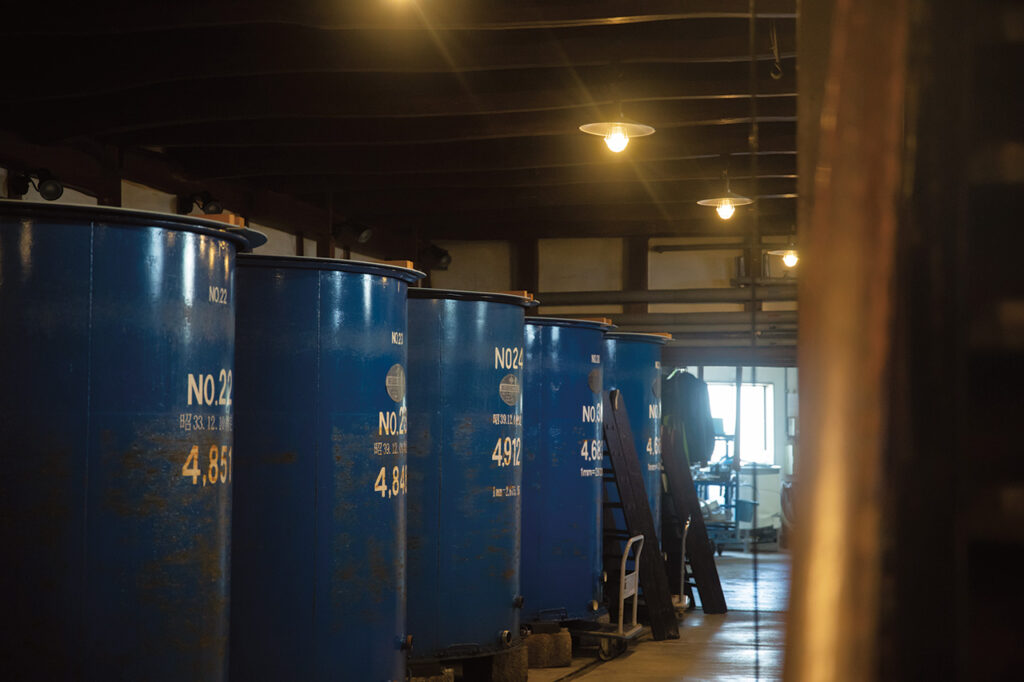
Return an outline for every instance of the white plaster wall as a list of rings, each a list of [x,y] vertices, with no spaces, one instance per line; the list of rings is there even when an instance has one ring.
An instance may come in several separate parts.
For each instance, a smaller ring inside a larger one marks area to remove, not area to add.
[[[128,208],[174,214],[177,210],[177,199],[174,195],[165,193],[146,186],[122,180],[121,187],[121,202],[123,207]]]
[[[316,240],[307,238],[303,238],[303,252],[305,257],[315,257],[317,253],[317,244]]]
[[[295,256],[296,252],[296,239],[295,235],[263,225],[256,223],[249,223],[248,226],[252,229],[259,231],[267,236],[267,243],[260,247],[254,249],[254,253],[262,255]]]
[[[691,251],[649,252],[648,288],[655,289],[728,288],[735,273],[735,259],[742,251],[734,249]],[[743,305],[730,303],[695,304],[676,304],[662,303],[649,305],[648,311],[654,313],[722,312],[743,311]],[[734,241],[721,238],[666,238],[650,240],[650,246],[665,245],[691,245]],[[737,246],[741,246],[740,240],[736,240]]]
[[[431,272],[431,285],[437,288],[454,289],[474,291],[506,291],[511,289],[511,245],[504,241],[437,241],[437,246],[448,251],[452,260],[447,271],[435,270]]]
[[[599,238],[582,238],[578,239],[539,239],[538,253],[539,269],[538,275],[540,291],[610,291],[621,290],[623,285],[623,255],[624,243],[623,239]],[[543,306],[537,311],[546,314],[579,315],[596,315],[622,313],[623,305],[601,305],[569,306]]]

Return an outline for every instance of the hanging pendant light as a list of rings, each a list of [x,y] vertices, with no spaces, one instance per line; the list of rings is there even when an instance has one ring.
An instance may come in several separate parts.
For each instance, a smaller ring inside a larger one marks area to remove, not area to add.
[[[624,116],[620,103],[619,114],[617,120],[588,123],[579,126],[580,131],[588,134],[602,137],[609,150],[615,153],[622,152],[627,146],[631,138],[647,136],[656,132],[654,127],[634,121]]]
[[[718,214],[721,219],[726,220],[730,219],[733,215],[735,211],[735,207],[752,204],[754,200],[732,192],[730,188],[728,174],[726,170],[723,174],[724,184],[724,192],[708,198],[697,201],[698,205],[715,207]]]
[[[651,126],[635,122],[623,117],[615,121],[606,121],[589,123],[579,126],[579,130],[585,133],[602,137],[609,150],[616,153],[623,151],[631,138],[646,136],[653,134],[656,130]]]
[[[799,256],[795,246],[794,240],[791,236],[786,249],[778,249],[768,250],[767,253],[771,255],[781,256],[783,264],[786,268],[793,268],[799,261]]]

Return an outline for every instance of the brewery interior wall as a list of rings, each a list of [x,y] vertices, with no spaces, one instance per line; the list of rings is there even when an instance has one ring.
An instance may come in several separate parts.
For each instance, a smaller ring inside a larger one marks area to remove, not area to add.
[[[540,291],[615,291],[623,288],[624,239],[607,238],[579,238],[575,239],[540,239],[538,245],[538,279]],[[450,289],[502,291],[512,289],[511,241],[440,241],[436,244],[451,253],[452,261],[448,270],[431,272],[431,286]],[[649,254],[648,286],[652,289],[729,287],[735,274],[736,251],[674,251]],[[131,182],[121,181],[121,205],[126,208],[176,213],[177,200],[174,195]],[[289,256],[298,254],[298,236],[270,225],[250,222],[249,226],[264,233],[269,241],[255,252],[259,254]],[[742,304],[713,303],[709,304],[650,304],[648,312],[726,312],[743,310]],[[541,314],[584,315],[623,313],[623,306],[607,304],[579,306],[543,306],[537,311]],[[67,188],[57,203],[96,205],[96,198]],[[708,238],[650,239],[650,247],[707,242]],[[372,261],[377,259],[354,250],[335,248],[335,258]],[[763,310],[795,310],[796,302],[764,302]],[[316,240],[304,238],[302,251],[306,255],[316,254]],[[30,188],[25,200],[42,201],[37,192]],[[770,259],[768,274],[773,277],[785,274],[771,269],[778,265]],[[7,170],[0,167],[0,187],[5,185]]]

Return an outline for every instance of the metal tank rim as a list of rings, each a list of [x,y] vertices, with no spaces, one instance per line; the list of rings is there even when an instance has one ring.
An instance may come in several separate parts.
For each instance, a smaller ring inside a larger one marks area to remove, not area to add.
[[[425,273],[417,270],[388,264],[363,261],[297,256],[282,256],[265,254],[240,254],[237,263],[237,267],[272,267],[337,271],[358,274],[369,274],[396,278],[412,284],[425,277]]]
[[[83,221],[111,223],[140,227],[151,226],[187,231],[226,239],[242,249],[257,246],[265,242],[267,237],[256,231],[247,229],[230,228],[227,224],[197,217],[117,207],[46,203],[7,199],[0,199],[0,215],[25,215],[49,218],[62,218]],[[248,237],[247,233],[260,237]]]
[[[513,294],[472,291],[437,289],[431,288],[409,288],[409,298],[424,299],[443,299],[492,302],[516,305],[527,309],[537,307],[540,302]]]
[[[614,329],[616,325],[610,325],[600,322],[589,320],[557,317],[527,316],[525,319],[525,324],[539,326],[554,326],[592,329],[602,331]]]
[[[663,345],[667,344],[670,338],[656,334],[651,334],[639,332],[609,332],[605,334],[605,338],[618,341],[630,341],[654,344],[655,345]]]

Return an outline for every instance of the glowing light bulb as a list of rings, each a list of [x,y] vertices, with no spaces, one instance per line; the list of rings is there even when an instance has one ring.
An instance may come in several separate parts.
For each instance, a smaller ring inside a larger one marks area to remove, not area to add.
[[[628,146],[629,138],[624,128],[620,126],[615,126],[610,131],[603,139],[609,150],[616,153],[622,152]]]
[[[798,254],[794,251],[790,250],[785,253],[782,258],[783,264],[788,268],[792,268],[798,263],[799,259]]]
[[[725,199],[715,208],[720,218],[724,220],[731,218],[735,211],[735,207],[730,199]]]

